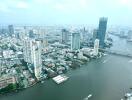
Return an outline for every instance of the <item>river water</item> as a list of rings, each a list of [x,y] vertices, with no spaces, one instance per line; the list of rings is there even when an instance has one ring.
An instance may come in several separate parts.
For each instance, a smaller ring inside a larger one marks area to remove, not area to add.
[[[70,77],[69,80],[59,85],[55,84],[52,79],[45,81],[42,85],[42,83],[35,85],[35,86],[17,93],[16,93],[0,96],[0,100],[82,100],[87,96],[90,94],[93,94],[92,98],[88,99],[91,100],[119,100],[123,97],[125,93],[130,91],[129,87],[132,87],[132,58],[123,57],[123,56],[108,55],[99,59],[93,60],[89,62],[85,65],[77,69],[69,71],[66,75]],[[127,50],[123,48],[127,47],[129,52],[130,52],[132,48],[132,44],[127,44],[124,40],[116,38],[115,37],[114,45],[111,49]],[[119,43],[122,41],[124,43]]]

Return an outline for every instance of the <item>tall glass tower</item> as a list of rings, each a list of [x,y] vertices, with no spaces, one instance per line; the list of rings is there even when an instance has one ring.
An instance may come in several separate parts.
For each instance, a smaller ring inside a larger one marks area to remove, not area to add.
[[[76,32],[78,33],[72,33],[71,45],[71,49],[74,50],[80,50],[80,33]]]
[[[107,22],[108,18],[103,17],[101,18],[100,18],[99,22],[99,26],[97,34],[97,39],[99,39],[100,43],[100,47],[103,48],[104,48],[104,44],[106,31],[107,27]]]

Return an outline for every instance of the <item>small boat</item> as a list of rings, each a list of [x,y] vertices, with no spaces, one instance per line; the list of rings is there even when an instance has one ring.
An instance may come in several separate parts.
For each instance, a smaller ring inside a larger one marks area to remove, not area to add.
[[[92,97],[92,94],[89,94],[88,96],[83,99],[83,100],[87,100]]]
[[[102,54],[105,56],[109,54],[104,54],[106,53]]]
[[[44,81],[41,81],[41,83],[44,83]]]
[[[132,63],[132,60],[129,60],[129,63]]]
[[[129,88],[132,89],[132,87]]]
[[[105,60],[101,63],[105,63],[109,60]]]

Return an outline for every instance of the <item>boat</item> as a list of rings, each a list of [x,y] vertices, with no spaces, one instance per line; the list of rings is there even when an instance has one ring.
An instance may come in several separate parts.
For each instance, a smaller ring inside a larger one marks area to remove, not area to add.
[[[129,88],[132,89],[132,87]]]
[[[44,83],[44,81],[41,81],[41,83]]]
[[[105,56],[109,54],[104,54],[106,53],[102,54]]]
[[[132,63],[132,60],[129,60],[129,63]]]
[[[92,97],[92,94],[89,94],[88,96],[83,99],[83,100],[87,100]]]

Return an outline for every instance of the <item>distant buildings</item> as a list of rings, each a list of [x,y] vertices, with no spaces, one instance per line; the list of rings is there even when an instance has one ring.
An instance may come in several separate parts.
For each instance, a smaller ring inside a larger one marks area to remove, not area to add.
[[[132,30],[129,30],[128,33],[128,39],[132,39]]]
[[[97,37],[95,38],[99,39],[100,43],[100,47],[103,48],[104,48],[105,44],[104,41],[105,43],[105,38],[107,26],[107,21],[108,19],[103,17],[101,19],[100,17],[99,23],[99,27],[97,33]]]
[[[80,50],[80,33],[76,32],[77,33],[72,33],[71,40],[71,50]]]

